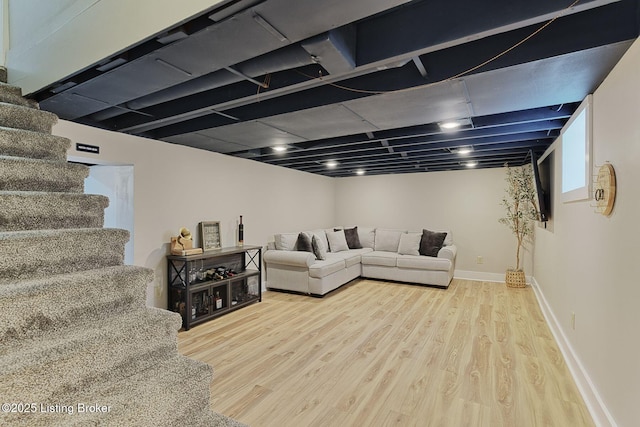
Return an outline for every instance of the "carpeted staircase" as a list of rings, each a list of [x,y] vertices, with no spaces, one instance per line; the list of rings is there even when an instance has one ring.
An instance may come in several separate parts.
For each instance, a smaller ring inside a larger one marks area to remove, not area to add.
[[[145,286],[153,279],[152,271],[144,268],[123,265],[124,247],[129,238],[128,231],[102,228],[107,197],[82,194],[88,167],[65,162],[70,140],[51,135],[51,129],[57,120],[55,115],[39,110],[36,103],[23,98],[19,88],[0,83],[0,405],[0,425],[15,426],[243,426],[238,422],[210,411],[211,367],[182,356],[177,352],[177,332],[181,325],[180,315],[168,311],[146,307]]]

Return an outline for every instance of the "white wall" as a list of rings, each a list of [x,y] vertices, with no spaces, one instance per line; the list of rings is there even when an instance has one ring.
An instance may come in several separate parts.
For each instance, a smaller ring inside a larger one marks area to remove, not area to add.
[[[9,37],[8,14],[8,0],[0,0],[0,66],[6,66],[6,53],[9,47]]]
[[[574,369],[588,402],[601,425],[637,426],[640,419],[640,342],[637,335],[640,328],[640,266],[639,257],[640,178],[640,40],[637,40],[594,94],[593,153],[595,166],[608,161],[615,167],[618,185],[618,192],[612,216],[606,217],[594,212],[594,201],[563,204],[560,199],[560,181],[555,179],[554,232],[537,229],[534,276],[559,337],[574,362]],[[555,177],[561,177],[560,144],[555,144]],[[575,331],[571,326],[571,313],[575,313]]]
[[[516,240],[507,227],[498,223],[498,219],[505,214],[501,202],[506,184],[504,168],[376,176],[364,176],[339,179],[336,188],[336,223],[344,225],[375,226],[419,231],[425,228],[433,230],[451,230],[458,249],[455,274],[459,277],[482,278],[490,280],[504,280],[504,273],[508,267],[515,266],[515,254]],[[526,252],[524,267],[527,274],[531,274],[531,252]],[[483,257],[485,263],[477,264],[477,256]]]
[[[68,155],[76,160],[84,158],[89,163],[134,165],[134,202],[135,208],[134,231],[134,264],[151,268],[156,272],[156,279],[148,288],[148,305],[166,308],[166,259],[170,238],[177,235],[180,227],[186,226],[197,236],[199,221],[220,221],[223,247],[236,245],[237,220],[243,215],[245,244],[265,245],[278,232],[326,227],[334,225],[334,180],[328,178],[215,153],[123,134],[106,131],[61,120],[54,128],[53,134],[69,137],[74,143]],[[97,145],[101,148],[99,156],[75,151],[75,142]]]
[[[9,83],[23,88],[23,93],[27,94],[65,77],[146,38],[193,16],[223,1],[221,0],[192,0],[186,1],[160,0],[9,0],[9,21],[10,45],[7,54],[7,67],[9,71]]]

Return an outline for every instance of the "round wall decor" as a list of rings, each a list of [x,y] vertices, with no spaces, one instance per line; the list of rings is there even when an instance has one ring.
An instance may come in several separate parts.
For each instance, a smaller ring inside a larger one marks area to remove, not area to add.
[[[616,193],[616,181],[614,167],[608,163],[601,166],[598,172],[594,196],[596,203],[597,212],[607,216],[611,214],[614,205]]]

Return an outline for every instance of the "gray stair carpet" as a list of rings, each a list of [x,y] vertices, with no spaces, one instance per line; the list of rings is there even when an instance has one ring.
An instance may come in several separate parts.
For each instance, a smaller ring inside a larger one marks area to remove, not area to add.
[[[20,88],[0,83],[0,393],[2,406],[0,425],[23,426],[220,426],[243,427],[241,423],[212,411],[210,407],[210,386],[214,374],[210,366],[179,355],[177,344],[177,332],[182,325],[179,314],[146,306],[146,287],[153,279],[153,271],[144,268],[123,265],[124,246],[131,236],[124,230],[103,228],[104,210],[109,204],[105,196],[83,194],[88,167],[65,162],[70,140],[50,134],[57,117],[51,113],[40,111],[36,103],[23,98]]]

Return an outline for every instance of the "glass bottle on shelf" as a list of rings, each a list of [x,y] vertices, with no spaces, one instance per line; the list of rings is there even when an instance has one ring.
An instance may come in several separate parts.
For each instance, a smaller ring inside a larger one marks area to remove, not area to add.
[[[201,260],[201,264],[200,268],[197,272],[197,278],[199,281],[203,281],[206,279],[206,275],[205,270],[203,264],[203,260]]]
[[[215,305],[216,309],[221,309],[222,307],[222,300],[219,295],[219,291],[216,291],[215,301]]]

